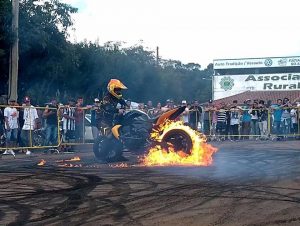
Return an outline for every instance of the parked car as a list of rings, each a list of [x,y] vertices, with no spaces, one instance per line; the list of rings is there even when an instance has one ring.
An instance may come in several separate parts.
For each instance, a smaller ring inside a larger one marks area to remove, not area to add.
[[[86,143],[91,142],[93,142],[94,141],[92,133],[91,118],[91,114],[85,114],[85,119],[84,123],[85,129],[85,135],[84,139]]]

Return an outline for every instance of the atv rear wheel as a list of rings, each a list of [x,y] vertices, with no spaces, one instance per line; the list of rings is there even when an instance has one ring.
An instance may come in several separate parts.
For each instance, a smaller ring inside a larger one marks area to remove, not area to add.
[[[193,144],[192,140],[188,133],[183,130],[179,129],[173,129],[169,131],[161,138],[163,144],[168,144],[169,142],[173,146],[175,151],[182,151],[188,154],[191,154],[191,151]]]
[[[93,147],[93,151],[95,155],[95,157],[99,160],[103,160],[109,162],[113,162],[117,161],[122,158],[123,151],[123,147],[122,143],[117,140],[116,140],[113,138],[102,137],[98,137],[95,141]]]

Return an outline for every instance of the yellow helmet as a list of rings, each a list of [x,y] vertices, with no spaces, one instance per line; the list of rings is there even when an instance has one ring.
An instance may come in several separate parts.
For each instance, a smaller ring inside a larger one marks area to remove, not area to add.
[[[123,98],[122,97],[122,95],[121,90],[123,89],[127,89],[127,88],[120,80],[116,79],[111,79],[109,83],[108,84],[107,89],[110,94],[119,99]]]

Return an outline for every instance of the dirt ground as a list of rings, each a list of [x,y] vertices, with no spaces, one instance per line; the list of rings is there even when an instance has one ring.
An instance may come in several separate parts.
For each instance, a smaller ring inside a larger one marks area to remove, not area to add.
[[[160,225],[300,225],[300,141],[286,141],[282,142],[268,141],[249,141],[212,143],[220,149],[214,156],[214,163],[208,167],[141,167],[136,164],[136,156],[126,153],[130,160],[125,168],[116,167],[116,165],[98,164],[94,159],[93,154],[89,147],[82,147],[73,154],[52,154],[44,155],[37,151],[33,157],[29,157],[19,154],[15,160],[10,156],[3,156],[0,160],[0,225]],[[82,161],[72,163],[74,167],[68,168],[59,166],[57,160],[70,159],[78,155]],[[42,158],[46,161],[45,166],[36,166]]]

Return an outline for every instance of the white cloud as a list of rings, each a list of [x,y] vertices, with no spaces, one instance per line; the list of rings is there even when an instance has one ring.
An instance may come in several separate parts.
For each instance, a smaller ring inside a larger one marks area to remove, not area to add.
[[[75,35],[78,42],[84,39],[93,41],[99,38],[101,44],[107,41],[124,41],[130,44],[136,44],[140,39],[144,40],[145,45],[155,50],[156,46],[160,46],[160,55],[164,58],[169,58],[183,61],[184,63],[195,62],[205,66],[214,59],[223,58],[278,56],[300,55],[300,16],[297,6],[297,0],[289,0],[283,1],[273,0],[184,0],[79,0],[62,0],[80,8],[79,13],[74,16],[76,30]]]

